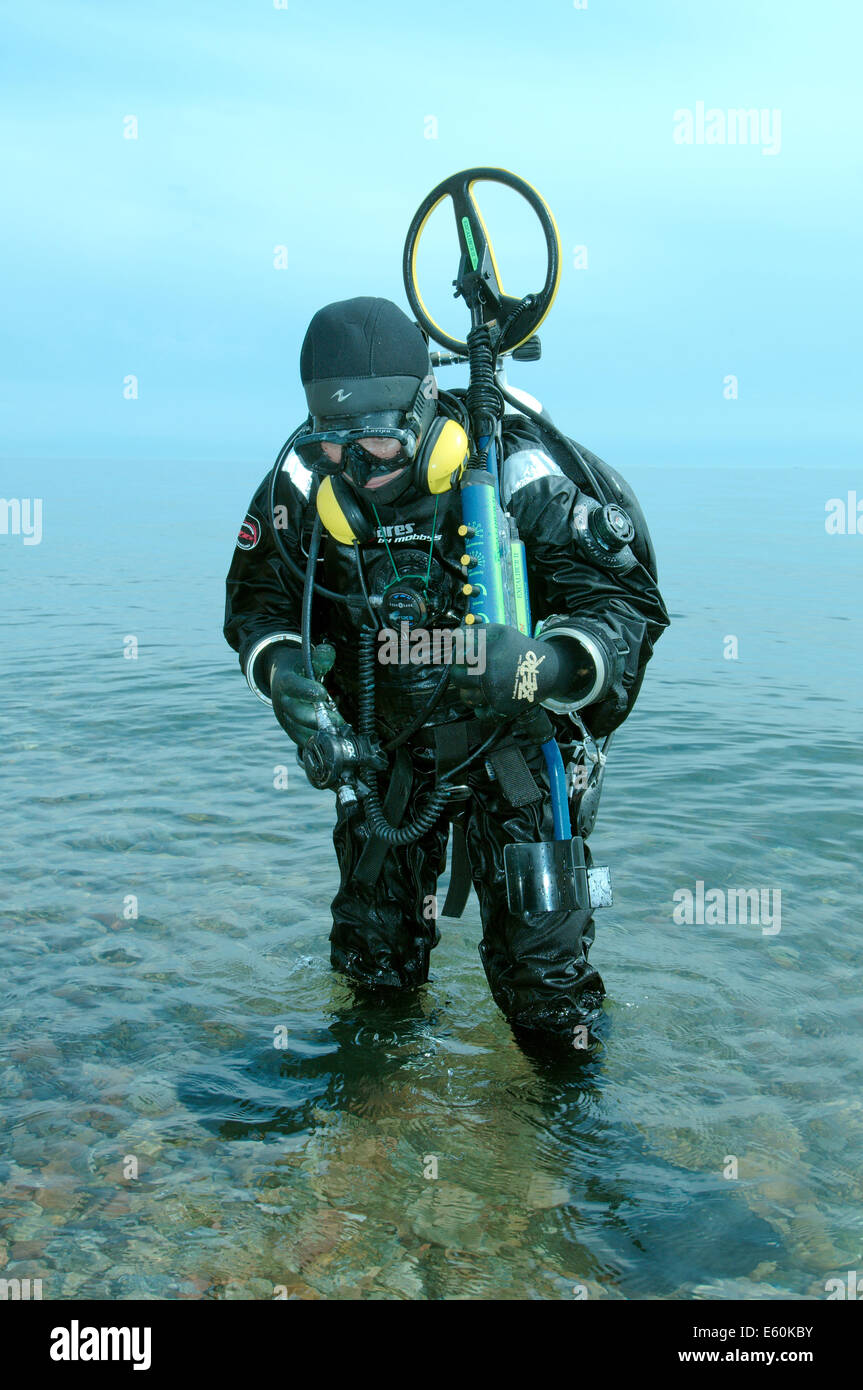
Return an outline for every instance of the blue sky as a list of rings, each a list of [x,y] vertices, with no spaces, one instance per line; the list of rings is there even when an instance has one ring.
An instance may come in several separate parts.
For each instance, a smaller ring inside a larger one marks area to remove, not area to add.
[[[3,6],[2,185],[6,323],[0,421],[6,458],[268,461],[305,410],[298,378],[298,352],[308,318],[322,303],[356,294],[384,294],[403,304],[401,249],[412,213],[434,183],[468,165],[504,165],[537,185],[558,217],[564,254],[562,289],[543,334],[544,359],[510,375],[541,397],[568,432],[617,464],[672,464],[850,462],[857,457],[860,180],[857,86],[861,28],[856,5],[693,0],[502,3],[411,5],[291,0],[280,10],[269,0],[118,3],[13,0]],[[674,113],[699,103],[723,111],[743,107],[782,113],[778,154],[757,146],[674,143]],[[137,117],[138,140],[123,139],[124,117]],[[588,247],[588,268],[573,268],[574,246]],[[137,376],[139,399],[123,399],[123,381]],[[722,396],[727,375],[738,377],[738,400]],[[287,270],[272,266],[277,245],[288,247]],[[425,138],[434,115],[438,138]]]

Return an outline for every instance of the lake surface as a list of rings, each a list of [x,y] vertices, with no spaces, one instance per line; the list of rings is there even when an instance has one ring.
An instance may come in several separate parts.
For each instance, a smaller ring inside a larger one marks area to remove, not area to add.
[[[825,1298],[825,1281],[863,1267],[863,1008],[861,1004],[861,536],[825,533],[825,503],[855,484],[840,470],[631,469],[613,459],[637,489],[652,527],[673,627],[662,637],[634,715],[615,738],[592,853],[614,873],[615,906],[599,914],[593,957],[608,987],[603,1049],[582,1066],[542,1065],[523,1056],[490,997],[476,950],[481,928],[475,896],[460,921],[444,921],[428,987],[392,1006],[364,1005],[328,964],[329,904],[338,882],[330,835],[334,798],[308,786],[273,715],[251,695],[222,636],[223,584],[237,527],[265,465],[5,463],[3,495],[44,498],[42,543],[0,535],[4,589],[0,923],[5,981],[0,1019],[0,1261],[3,1277],[42,1278],[44,1298],[410,1298]],[[705,889],[766,890],[782,924],[675,923],[674,894]],[[288,788],[275,787],[277,766],[288,766]]]

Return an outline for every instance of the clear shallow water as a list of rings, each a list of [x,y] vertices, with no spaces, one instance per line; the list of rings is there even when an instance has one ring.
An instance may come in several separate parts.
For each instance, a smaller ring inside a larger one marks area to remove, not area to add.
[[[428,988],[389,1008],[365,1006],[328,966],[329,903],[338,881],[330,837],[332,797],[309,788],[271,714],[251,696],[220,634],[224,578],[237,525],[263,467],[140,465],[133,481],[125,464],[5,464],[3,494],[45,498],[42,545],[0,536],[5,589],[2,807],[4,1002],[0,1019],[0,1259],[5,1277],[42,1278],[44,1297],[272,1297],[274,1285],[299,1298],[573,1298],[578,1285],[592,1297],[825,1297],[824,1280],[863,1266],[863,1013],[861,1009],[860,576],[863,536],[826,536],[823,505],[856,481],[825,472],[627,470],[651,521],[674,625],[661,640],[635,714],[615,741],[592,852],[614,870],[616,906],[599,915],[594,956],[607,985],[608,1036],[602,1054],[575,1073],[527,1061],[489,996],[476,951],[480,924],[475,898],[460,921],[445,921]],[[753,925],[674,925],[673,893],[705,886],[781,891],[781,932],[769,936]],[[722,659],[727,634],[739,638],[739,660]],[[122,659],[125,636],[138,637],[138,660]],[[289,767],[288,789],[273,787],[276,765]],[[129,894],[137,896],[137,919],[123,917]]]

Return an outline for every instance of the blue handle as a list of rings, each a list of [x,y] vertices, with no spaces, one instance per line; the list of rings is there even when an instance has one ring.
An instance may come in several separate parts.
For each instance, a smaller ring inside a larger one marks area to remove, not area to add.
[[[572,835],[566,784],[566,776],[562,757],[557,741],[553,737],[541,745],[546,764],[550,784],[555,840],[570,840]]]

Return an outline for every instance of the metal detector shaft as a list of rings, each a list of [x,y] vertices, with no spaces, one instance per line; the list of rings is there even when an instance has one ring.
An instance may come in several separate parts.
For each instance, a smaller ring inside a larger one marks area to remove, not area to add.
[[[403,264],[406,293],[419,322],[432,337],[458,359],[467,359],[471,378],[467,396],[476,448],[475,460],[463,478],[461,488],[466,574],[470,584],[467,624],[503,623],[530,635],[531,623],[525,550],[512,517],[503,508],[500,489],[501,397],[494,378],[498,357],[527,343],[547,314],[556,295],[560,273],[559,238],[551,212],[532,185],[505,170],[481,168],[463,171],[442,182],[427,196],[416,213],[407,236]],[[507,845],[503,854],[510,910],[523,913],[591,908],[590,882],[582,838],[572,835],[565,771],[558,744],[553,737],[541,745],[548,773],[555,839],[549,843]],[[543,290],[517,299],[504,293],[491,242],[474,197],[474,186],[481,182],[500,182],[524,196],[539,218],[547,241],[547,272]],[[429,313],[417,285],[417,247],[431,213],[448,196],[452,202],[461,257],[454,290],[470,310],[472,331],[463,342],[447,335]]]

